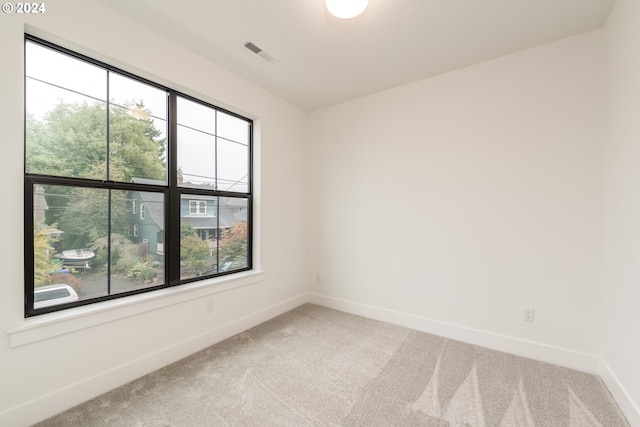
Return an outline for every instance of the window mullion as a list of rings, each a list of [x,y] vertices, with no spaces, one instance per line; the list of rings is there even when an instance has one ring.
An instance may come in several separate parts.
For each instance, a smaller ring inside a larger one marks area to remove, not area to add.
[[[24,184],[24,201],[25,205],[24,210],[25,213],[30,212],[24,216],[24,223],[26,240],[24,247],[24,265],[26,277],[32,280],[25,280],[25,305],[24,310],[25,318],[30,315],[34,306],[34,292],[35,286],[33,278],[34,276],[34,230],[35,224],[33,212],[34,196],[34,182],[26,177]]]
[[[180,200],[181,194],[178,187],[177,154],[177,97],[175,92],[169,90],[168,115],[168,152],[169,180],[168,203],[165,203],[165,210],[168,220],[165,225],[165,236],[166,242],[165,255],[165,268],[168,284],[173,285],[178,283],[180,279]]]

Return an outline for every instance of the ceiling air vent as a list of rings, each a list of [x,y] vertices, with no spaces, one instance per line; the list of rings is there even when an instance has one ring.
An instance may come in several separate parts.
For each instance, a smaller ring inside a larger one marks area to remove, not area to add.
[[[244,45],[246,48],[267,62],[272,62],[275,58],[271,55],[260,48],[253,43],[251,42],[246,42]]]

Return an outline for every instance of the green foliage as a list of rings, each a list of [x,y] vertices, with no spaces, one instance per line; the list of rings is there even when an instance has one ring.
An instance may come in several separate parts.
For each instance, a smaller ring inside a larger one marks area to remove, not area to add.
[[[197,276],[201,274],[210,268],[210,262],[211,250],[208,243],[199,238],[195,233],[182,238],[181,237],[180,246],[180,254],[181,260],[184,265],[189,271]]]
[[[181,223],[180,236],[181,240],[189,236],[197,236],[197,233],[194,227],[189,224],[185,223]]]
[[[44,286],[52,283],[51,280],[50,273],[60,267],[59,262],[51,258],[51,244],[57,240],[51,237],[52,232],[55,231],[55,225],[50,227],[42,225],[36,225],[34,232],[34,287]]]
[[[112,262],[111,267],[111,272],[129,278],[138,279],[142,281],[152,280],[157,274],[152,262],[147,256],[142,257],[138,256],[138,244],[132,242],[123,235],[116,233],[112,234],[111,245]],[[95,241],[91,247],[96,254],[96,259],[100,259],[95,264],[105,265],[108,260],[108,242],[107,238],[100,238]]]
[[[130,268],[138,262],[138,258],[135,254],[137,253],[137,245],[129,240],[124,235],[116,233],[112,233],[110,242],[111,254],[112,272],[127,274]],[[93,262],[93,266],[106,266],[109,261],[109,239],[105,237],[94,240],[91,248],[96,255]]]
[[[112,171],[116,170],[122,174],[122,180],[129,181],[134,177],[154,179],[164,179],[166,167],[162,160],[165,154],[164,139],[160,138],[161,132],[154,125],[150,117],[150,112],[144,108],[144,104],[133,104],[131,110],[112,106],[110,113],[110,159]]]
[[[106,153],[106,116],[104,104],[69,104],[61,102],[47,114],[42,122],[37,121],[31,116],[27,116],[27,139],[26,160],[28,172],[62,176],[81,177],[90,177],[89,172],[99,165],[102,171],[102,177],[105,177]]]
[[[32,116],[27,116],[27,143],[26,160],[28,172],[61,176],[91,178],[101,180],[107,179],[106,169],[107,153],[107,118],[106,105],[102,103],[92,103],[70,104],[60,101],[40,122]],[[109,111],[109,157],[110,164],[109,179],[128,182],[135,177],[155,179],[163,179],[165,171],[165,139],[160,137],[162,132],[155,128],[149,110],[145,109],[143,104],[130,103],[126,108],[112,106]]]
[[[245,222],[234,223],[230,229],[225,231],[220,242],[220,249],[219,260],[220,264],[230,263],[228,269],[233,269],[246,267],[247,263],[248,245],[248,224]]]
[[[151,280],[156,276],[156,272],[151,266],[149,261],[138,261],[129,268],[128,271],[127,277],[139,279],[143,281]]]
[[[111,267],[111,272],[116,274],[120,274],[129,277],[129,272],[133,269],[135,265],[139,263],[139,258],[131,252],[125,252],[121,253],[117,261],[112,262]]]
[[[155,270],[149,266],[148,265],[145,269],[141,270],[139,277],[142,281],[147,281],[151,280],[155,278],[157,274]]]
[[[110,127],[107,133],[107,112],[105,103],[91,103],[71,104],[60,102],[40,122],[32,116],[27,116],[27,130],[26,163],[28,172],[33,173],[103,180],[107,179],[107,151],[109,151],[109,179],[128,183],[133,178],[165,179],[165,142],[144,105],[131,103],[125,108],[112,106],[109,111],[108,120]],[[77,187],[45,186],[45,197],[50,208],[46,212],[46,223],[59,223],[59,228],[65,232],[63,243],[64,248],[86,247],[91,242],[106,236],[110,225],[113,233],[125,234],[127,228],[125,191],[109,191]],[[107,146],[107,134],[110,140]]]

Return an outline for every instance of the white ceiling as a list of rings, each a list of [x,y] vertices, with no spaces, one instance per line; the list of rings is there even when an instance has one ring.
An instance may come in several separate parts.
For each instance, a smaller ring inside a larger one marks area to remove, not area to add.
[[[363,15],[351,20],[342,20],[333,17],[326,11],[323,0],[100,0],[100,1],[269,91],[307,110],[317,109],[446,72],[510,53],[602,27],[616,0],[369,0],[369,6]],[[277,59],[269,64],[243,46],[246,41],[251,41]]]

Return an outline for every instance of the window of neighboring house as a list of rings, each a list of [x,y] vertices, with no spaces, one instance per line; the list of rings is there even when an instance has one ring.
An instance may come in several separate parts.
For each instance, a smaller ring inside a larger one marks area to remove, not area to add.
[[[207,213],[206,204],[208,202],[201,200],[190,200],[189,203],[189,213],[192,214],[199,214],[204,215]]]
[[[29,262],[25,262],[25,317],[135,294],[252,268],[252,165],[251,161],[252,121],[248,119],[87,57],[27,35],[25,39],[25,115],[26,119],[25,204],[25,246]],[[79,300],[34,308],[34,291],[43,286],[65,284],[75,289]],[[139,204],[139,219],[146,219],[144,228],[137,225],[137,199],[145,202]],[[205,241],[201,238],[198,230],[212,230]]]

